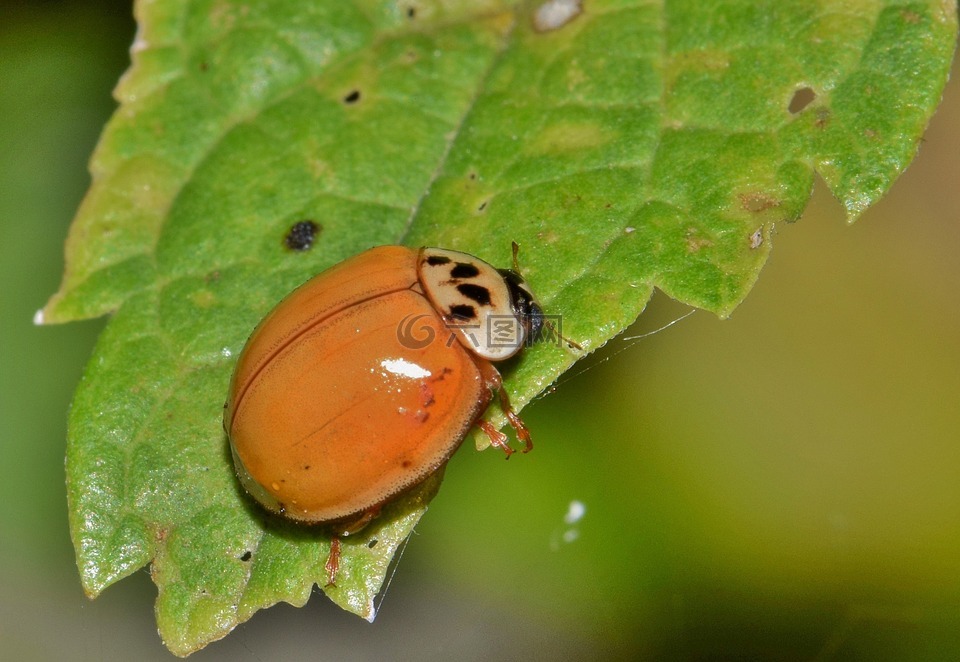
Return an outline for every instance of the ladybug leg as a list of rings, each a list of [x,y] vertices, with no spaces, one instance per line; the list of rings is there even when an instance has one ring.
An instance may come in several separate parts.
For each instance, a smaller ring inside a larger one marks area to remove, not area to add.
[[[502,380],[498,371],[488,362],[478,363],[484,380],[488,388],[497,395],[501,409],[507,417],[510,424],[514,429],[519,440],[524,443],[523,453],[529,452],[533,447],[531,435],[520,417],[512,408],[507,394],[502,385]],[[475,424],[490,438],[491,444],[502,450],[506,453],[507,459],[515,451],[508,446],[508,437],[488,422],[483,420],[479,420]]]
[[[338,524],[337,529],[338,535],[345,537],[358,533],[380,514],[381,506],[379,505],[360,513],[352,519],[345,520]]]
[[[330,550],[326,561],[324,567],[327,574],[327,587],[336,586],[336,576],[338,572],[341,553],[341,544],[339,536],[335,535],[331,538]]]
[[[526,453],[533,449],[532,439],[528,429],[520,417],[511,407],[508,395],[501,385],[498,391],[498,397],[501,408],[507,417],[510,424],[514,429],[519,440],[523,442],[525,446],[522,452]]]
[[[381,510],[379,505],[362,512],[353,519],[344,520],[336,525],[332,534],[329,554],[324,566],[327,574],[327,586],[336,586],[336,578],[339,568],[341,553],[341,538],[356,534],[369,524],[372,520],[378,516]]]
[[[508,437],[502,432],[496,429],[493,425],[483,419],[476,421],[476,425],[489,437],[491,444],[505,452],[507,460],[515,452],[508,444]]]

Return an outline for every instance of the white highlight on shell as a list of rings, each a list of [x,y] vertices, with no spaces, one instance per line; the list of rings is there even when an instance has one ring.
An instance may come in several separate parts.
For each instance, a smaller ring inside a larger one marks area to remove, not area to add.
[[[396,359],[384,359],[380,364],[384,369],[392,374],[412,379],[421,379],[431,376],[432,373],[421,366],[401,358]]]
[[[564,26],[582,12],[582,0],[547,0],[538,7],[533,17],[533,26],[537,31],[544,32],[556,30]]]
[[[45,324],[44,318],[44,314],[43,309],[38,309],[35,313],[33,317],[33,324],[36,326],[41,326]]]

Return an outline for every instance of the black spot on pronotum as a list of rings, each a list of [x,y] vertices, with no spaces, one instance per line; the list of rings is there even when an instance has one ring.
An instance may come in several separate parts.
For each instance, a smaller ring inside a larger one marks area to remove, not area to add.
[[[795,91],[795,92],[788,106],[788,111],[792,114],[800,113],[816,99],[816,93],[809,87],[804,87]]]
[[[486,287],[468,283],[457,285],[458,292],[473,301],[482,306],[488,306],[491,304],[490,293]]]
[[[348,93],[343,99],[344,103],[349,104],[354,104],[360,100],[361,94],[359,90],[355,89]]]
[[[476,310],[473,306],[464,304],[450,306],[450,315],[456,319],[468,321],[476,318]]]
[[[432,255],[426,259],[427,264],[431,266],[441,266],[447,264],[451,261],[448,257],[444,256]]]
[[[240,561],[247,562],[251,560],[252,556],[252,552],[250,550],[246,550],[240,557]]]
[[[311,248],[321,228],[319,224],[311,220],[303,220],[297,222],[292,225],[285,236],[284,243],[288,249],[296,251],[305,251]]]
[[[450,277],[455,279],[470,278],[475,278],[480,274],[479,269],[474,265],[467,263],[458,262],[450,272]]]

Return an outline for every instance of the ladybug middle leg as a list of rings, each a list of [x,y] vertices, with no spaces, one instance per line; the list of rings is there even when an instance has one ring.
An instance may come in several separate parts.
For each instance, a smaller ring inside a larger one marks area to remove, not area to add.
[[[492,445],[504,451],[507,459],[515,452],[509,445],[507,435],[497,429],[489,422],[481,419],[476,422],[477,427],[481,429],[488,437]]]
[[[502,379],[498,371],[489,362],[478,362],[482,376],[488,388],[497,396],[501,409],[514,429],[519,440],[524,443],[523,453],[529,452],[533,447],[532,439],[528,429],[519,416],[513,409],[508,396],[502,385]],[[508,459],[515,452],[508,444],[508,437],[487,421],[479,419],[475,424],[489,437],[491,444],[504,451]]]
[[[502,410],[507,417],[510,424],[514,429],[519,440],[523,442],[525,446],[522,452],[526,453],[533,449],[532,439],[529,430],[511,405],[506,391],[501,385],[498,391],[498,399]]]

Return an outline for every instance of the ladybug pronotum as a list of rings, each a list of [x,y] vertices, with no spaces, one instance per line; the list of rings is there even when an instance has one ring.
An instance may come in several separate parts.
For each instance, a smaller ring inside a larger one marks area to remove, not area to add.
[[[254,330],[238,359],[225,408],[224,423],[242,487],[267,509],[303,523],[330,524],[335,535],[329,570],[333,581],[339,537],[359,530],[389,502],[442,469],[475,424],[510,456],[507,437],[481,418],[496,393],[526,452],[531,448],[530,434],[510,405],[493,362],[512,357],[540,333],[544,314],[516,268],[500,270],[471,255],[440,248],[375,247],[320,273],[283,299]]]

